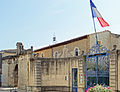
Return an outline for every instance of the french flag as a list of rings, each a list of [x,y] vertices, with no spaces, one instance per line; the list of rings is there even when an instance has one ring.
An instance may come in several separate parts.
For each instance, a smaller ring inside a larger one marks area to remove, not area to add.
[[[103,19],[101,15],[97,9],[95,5],[92,1],[93,0],[90,0],[91,9],[92,13],[92,17],[95,18],[96,16],[98,20],[102,27],[105,27],[110,25]]]

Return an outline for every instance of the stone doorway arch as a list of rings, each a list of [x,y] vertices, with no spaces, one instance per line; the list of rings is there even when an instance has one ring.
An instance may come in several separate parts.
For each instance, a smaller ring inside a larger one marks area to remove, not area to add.
[[[14,87],[18,87],[18,64],[16,64],[14,70]]]

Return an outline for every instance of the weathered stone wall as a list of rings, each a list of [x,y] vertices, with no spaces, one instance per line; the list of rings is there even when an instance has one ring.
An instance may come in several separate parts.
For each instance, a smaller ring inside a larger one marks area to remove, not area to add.
[[[120,73],[119,68],[120,68],[119,64],[120,66],[119,59],[118,55],[119,57],[119,55],[117,50],[113,50],[115,51],[111,51],[110,54],[110,70],[109,79],[110,87],[115,91],[113,92],[118,92],[119,88],[119,84],[120,86],[119,81],[119,75],[120,77],[119,73],[120,75],[119,71]]]
[[[8,63],[3,63],[2,66],[2,86],[8,86]],[[4,72],[4,73],[3,74],[3,72]]]
[[[83,53],[79,56],[78,57],[56,58],[41,58],[36,56],[32,56],[32,52],[27,51],[26,53],[21,53],[20,55],[16,55],[3,58],[2,67],[3,65],[2,73],[3,71],[3,86],[14,86],[14,71],[17,64],[18,66],[18,86],[19,92],[24,92],[27,90],[33,89],[32,90],[32,91],[37,92],[60,92],[72,92],[72,70],[73,68],[77,68],[78,69],[77,76],[78,76],[77,78],[78,92],[83,92],[85,91],[84,66],[85,59],[83,55]],[[120,51],[116,50],[111,50],[113,51],[109,51],[110,69],[109,80],[110,86],[114,91],[120,90]],[[67,45],[63,48],[65,49],[69,48],[70,49],[69,45]],[[80,48],[88,48],[84,46]],[[84,42],[84,44],[89,44],[86,42]],[[74,45],[73,44],[72,42],[70,46]],[[77,43],[76,42],[75,46],[77,45],[78,47]],[[73,50],[72,47],[71,49]],[[50,52],[45,52],[48,53]],[[57,49],[59,49],[58,47]]]
[[[35,67],[36,69],[34,60],[31,59],[30,63],[29,67],[30,65],[29,74],[29,86],[35,86],[35,81],[34,83],[35,79]]]
[[[88,41],[86,37],[85,39],[84,39],[77,41],[69,43],[67,43],[64,45],[57,46],[52,48],[47,49],[36,52],[34,53],[39,53],[40,58],[41,57],[43,53],[44,58],[53,58],[51,57],[55,58],[54,57],[55,52],[58,52],[58,58],[73,57],[75,56],[75,48],[78,48],[79,50],[79,55],[81,55],[82,51],[87,52],[89,48],[89,39]]]
[[[9,64],[8,65],[8,86],[10,86],[14,87],[14,73],[15,65],[17,64],[13,64],[11,63]]]
[[[20,56],[18,60],[19,61],[18,64],[18,88],[21,89],[26,89],[27,86],[29,86],[29,78],[30,74],[29,76],[30,72],[30,56],[31,55],[27,54],[23,56]]]
[[[102,32],[98,32],[97,34],[99,43],[106,47],[107,49],[111,49],[112,45],[111,44],[111,35],[110,31],[104,31]],[[96,44],[96,36],[97,35],[93,34],[88,35],[90,36],[90,48]]]
[[[4,52],[2,53],[2,57],[11,56],[16,55],[16,53],[12,53]]]
[[[120,35],[116,34],[112,34],[111,37],[111,46],[116,45],[118,50],[120,50]]]
[[[49,58],[37,58],[33,61],[31,62],[34,62],[35,66],[35,72],[34,77],[35,86],[40,87],[42,88],[36,91],[46,92],[46,91],[48,92],[53,91],[58,92],[56,91],[63,92],[72,92],[72,70],[73,68],[77,68],[78,70],[77,76],[78,76],[77,82],[78,88],[78,92],[84,92],[84,58],[82,55],[81,57],[65,58],[55,59],[51,58],[47,59]],[[82,77],[79,76],[82,75]]]
[[[118,89],[120,92],[120,49],[118,52]]]
[[[111,32],[107,30],[102,32],[97,33],[99,43],[106,47],[107,49],[112,50],[113,49],[113,45],[117,45],[117,49],[120,49],[120,35],[111,33]],[[91,34],[89,35],[90,37],[90,48],[94,45],[96,44],[96,39],[95,34]]]
[[[51,58],[55,56],[55,54],[54,56],[55,52],[58,52],[58,58],[71,57],[73,57],[75,54],[75,48],[79,48],[79,56],[82,52],[83,50],[85,53],[88,52],[89,49],[96,44],[96,38],[95,34],[89,34],[87,37],[87,38],[82,39],[72,42],[67,43],[63,45],[59,45],[52,48],[50,47],[46,49],[34,52],[37,53],[39,53],[40,58],[42,55],[42,53],[44,57],[47,58]],[[120,35],[111,33],[110,31],[106,30],[102,32],[98,32],[97,34],[99,43],[106,47],[107,49],[111,50],[113,49],[113,45],[117,45],[117,49],[120,49]]]
[[[13,59],[4,59],[6,60],[2,60],[2,86],[12,86],[13,88],[14,84],[14,70],[16,63],[13,63]]]
[[[21,90],[25,90],[24,91],[28,88],[26,87],[31,85],[30,77],[31,77],[30,73],[31,75],[30,70],[31,68],[30,63],[30,59],[32,55],[32,54],[31,50],[28,50],[19,55],[9,56],[3,58],[2,61],[2,68],[3,66],[2,71],[2,86],[10,86],[15,87],[13,86],[18,86],[18,88],[19,92],[21,92]],[[16,75],[17,74],[19,75]]]
[[[41,58],[37,58],[37,62],[41,62],[41,85],[38,85],[42,87],[41,91],[42,90],[44,92],[46,90],[48,91],[53,90],[57,90],[68,91],[68,92],[72,91],[72,68],[77,68],[78,70],[78,76],[80,75],[79,74],[85,75],[84,74],[84,61],[85,61],[84,57],[78,57],[80,58],[76,57],[77,58],[73,57],[75,58],[67,58],[53,59]],[[120,51],[118,50],[111,50],[113,51],[109,51],[109,66],[110,64],[109,69],[109,84],[111,88],[112,88],[114,92],[118,92],[116,91],[120,90],[120,61],[119,63],[120,59]],[[80,92],[84,91],[85,84],[84,83],[84,76],[83,77],[82,82],[80,82],[80,78],[79,76],[78,78],[78,92]],[[65,80],[65,77],[69,78],[67,79],[69,80]]]

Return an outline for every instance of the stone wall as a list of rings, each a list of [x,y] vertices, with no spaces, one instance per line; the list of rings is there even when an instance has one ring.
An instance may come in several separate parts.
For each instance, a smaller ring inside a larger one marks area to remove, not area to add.
[[[112,34],[111,37],[111,46],[116,45],[118,50],[120,50],[120,35],[116,34]]]
[[[114,91],[115,92],[118,90],[118,64],[117,51],[115,50],[116,51],[111,51],[110,54],[110,70],[109,68],[110,71],[109,76],[109,80],[110,86]]]
[[[28,88],[26,87],[31,85],[29,80],[30,80],[31,75],[30,74],[30,68],[31,70],[30,61],[31,56],[32,58],[33,52],[31,49],[29,49],[27,50],[22,51],[22,53],[16,55],[3,57],[2,60],[2,68],[3,66],[2,71],[2,86],[12,87],[17,86],[19,90],[19,92],[21,92],[22,89],[23,91],[24,89],[24,91]],[[17,74],[19,75],[16,75]]]
[[[19,76],[18,81],[18,88],[21,89],[26,89],[27,86],[29,86],[29,78],[30,74],[29,76],[30,70],[30,55],[28,54],[29,55],[20,56],[18,62],[19,60],[18,65],[18,78]]]
[[[2,86],[12,86],[13,88],[14,84],[14,69],[16,64],[14,62],[13,64],[13,59],[5,59],[7,60],[2,60]]]
[[[34,62],[35,66],[35,71],[34,78],[35,86],[39,87],[39,90],[36,91],[47,92],[53,91],[56,92],[72,92],[72,70],[73,68],[77,68],[78,70],[77,74],[78,78],[77,80],[79,81],[77,82],[78,88],[78,92],[84,92],[84,58],[82,55],[81,57],[65,58],[54,59],[52,58],[35,58],[37,59],[30,61],[33,62]],[[80,74],[83,75],[80,79]]]
[[[35,55],[34,57],[32,52],[28,50],[28,51],[20,53],[22,54],[11,56],[5,57],[1,60],[3,60],[2,65],[2,81],[3,81],[2,85],[5,86],[14,86],[14,74],[16,65],[18,65],[18,87],[19,91],[17,92],[24,92],[28,90],[30,90],[33,92],[72,92],[72,70],[73,68],[77,68],[78,72],[77,73],[77,78],[78,92],[83,92],[85,91],[84,66],[85,59],[83,53],[79,56],[78,57],[56,58],[44,58],[38,57]],[[109,78],[110,88],[111,86],[114,91],[115,92],[117,92],[117,90],[120,90],[120,51],[115,49],[109,52],[110,67],[108,68],[110,69]],[[86,44],[87,44],[87,42],[83,43]]]
[[[111,33],[110,31],[106,30],[107,31],[99,32],[97,34],[99,43],[106,47],[107,49],[112,50],[113,49],[113,45],[116,45],[118,50],[119,48],[120,50],[120,35]],[[95,34],[91,34],[89,35],[90,39],[90,48],[94,45],[96,44],[96,39]]]
[[[98,32],[97,34],[99,43],[106,47],[107,49],[111,49],[112,48],[111,41],[111,35],[112,35],[110,31],[105,31],[101,32]],[[96,44],[96,35],[95,34],[91,34],[89,35],[90,39],[90,48]]]
[[[41,87],[41,91],[44,92],[44,91],[48,91],[48,92],[53,90],[55,91],[68,92],[66,91],[71,92],[72,90],[72,68],[77,68],[78,70],[78,92],[83,92],[85,87],[84,78],[84,60],[85,60],[83,56],[81,57],[65,58],[56,59],[52,58],[51,59],[45,58],[36,58],[35,61],[37,62],[41,62],[41,69],[39,65],[39,67],[41,70],[40,74],[41,78],[41,85],[38,85]],[[109,82],[110,87],[112,88],[114,92],[120,91],[120,61],[119,63],[120,59],[120,51],[118,50],[111,50],[113,51],[109,51]],[[79,74],[81,74],[83,75],[82,80],[81,82]],[[67,77],[67,81],[66,79]]]
[[[120,92],[120,50],[113,50],[115,51],[111,51],[110,54],[110,77],[109,82],[110,80],[110,86],[114,91],[115,92]]]
[[[44,58],[54,58],[55,56],[55,52],[59,53],[58,54],[57,58],[73,57],[75,56],[75,49],[78,48],[79,50],[79,55],[83,54],[82,53],[82,51],[87,52],[89,48],[89,40],[86,40],[89,38],[86,38],[76,41],[64,44],[65,45],[61,45],[50,48],[52,47],[50,47],[47,49],[35,52],[35,53],[39,53],[39,57],[42,57],[42,53]]]
[[[2,86],[8,86],[8,63],[3,63],[2,66]],[[3,72],[4,72],[4,73],[3,74]]]
[[[118,52],[118,91],[120,91],[120,49]]]
[[[47,58],[51,58],[55,56],[55,52],[59,53],[58,54],[58,58],[71,57],[75,56],[75,48],[79,48],[79,56],[82,52],[83,50],[85,53],[88,52],[89,49],[96,44],[96,37],[94,32],[93,34],[86,35],[88,36],[86,38],[71,42],[65,44],[61,44],[56,46],[53,45],[53,47],[49,46],[48,47],[47,49],[43,49],[39,51],[40,50],[34,52],[37,53],[38,53],[41,58],[42,56],[43,54],[43,57]],[[106,47],[107,49],[111,50],[113,49],[113,45],[116,45],[118,50],[119,48],[120,50],[120,35],[111,33],[110,31],[106,30],[102,32],[97,32],[98,39],[99,43]],[[65,42],[67,42],[66,40]]]

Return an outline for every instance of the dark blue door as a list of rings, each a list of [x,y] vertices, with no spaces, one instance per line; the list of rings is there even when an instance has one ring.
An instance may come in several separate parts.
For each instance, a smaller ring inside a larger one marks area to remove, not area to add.
[[[72,92],[77,92],[77,76],[78,72],[77,74],[77,68],[73,68],[72,71]]]

